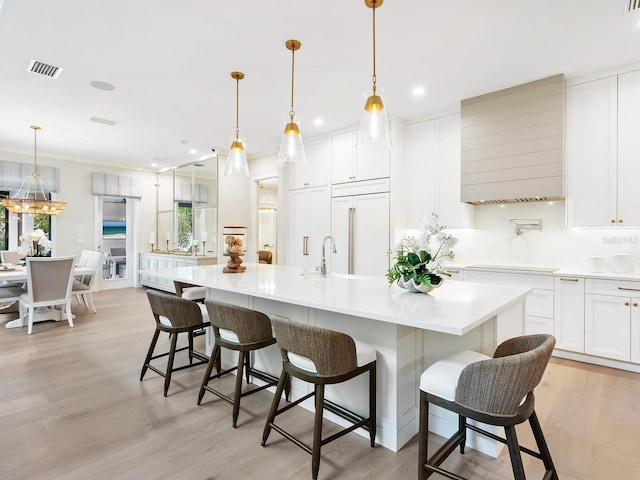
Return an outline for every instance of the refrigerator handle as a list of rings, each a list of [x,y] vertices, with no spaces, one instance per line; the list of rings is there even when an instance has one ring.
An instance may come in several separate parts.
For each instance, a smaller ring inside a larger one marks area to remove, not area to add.
[[[348,212],[349,216],[348,227],[348,274],[353,274],[353,264],[354,232],[354,222],[355,208],[351,207]]]
[[[309,255],[308,250],[308,242],[309,236],[303,236],[303,255],[307,256]]]

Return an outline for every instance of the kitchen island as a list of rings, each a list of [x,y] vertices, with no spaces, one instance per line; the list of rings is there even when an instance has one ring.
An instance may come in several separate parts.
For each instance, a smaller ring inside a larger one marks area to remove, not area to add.
[[[245,273],[226,274],[222,272],[223,265],[159,269],[149,273],[164,278],[187,282],[207,287],[207,298],[252,308],[268,314],[343,332],[374,347],[378,351],[377,389],[378,405],[376,442],[396,452],[415,435],[418,429],[419,391],[419,378],[422,371],[435,361],[458,350],[473,349],[490,355],[501,340],[523,334],[524,314],[524,300],[529,288],[447,280],[429,295],[408,292],[394,285],[389,286],[385,277],[372,277],[336,274],[323,278],[316,274],[303,275],[300,268],[274,265],[248,264]],[[327,390],[327,397],[359,414],[365,414],[368,407],[366,378],[358,378]],[[254,360],[257,368],[277,374],[281,371],[281,358],[276,345],[257,353]],[[457,420],[434,410],[430,424],[431,430],[444,436],[457,427]],[[484,439],[471,440],[469,446],[494,455],[498,452],[496,445]],[[291,387],[294,399],[307,393],[307,384],[295,381]],[[327,418],[343,424],[338,417],[328,413]],[[210,335],[206,343],[209,351],[213,345]],[[233,362],[231,357],[222,361]]]

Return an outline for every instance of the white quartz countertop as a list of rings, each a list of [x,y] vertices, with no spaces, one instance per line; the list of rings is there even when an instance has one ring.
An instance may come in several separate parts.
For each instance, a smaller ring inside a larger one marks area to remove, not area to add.
[[[584,268],[574,267],[556,267],[548,266],[504,265],[496,264],[492,265],[474,264],[467,265],[453,264],[446,267],[455,270],[466,270],[516,274],[541,275],[558,277],[565,276],[575,276],[587,278],[617,280],[636,281],[640,282],[640,272],[624,273],[618,273],[609,271],[603,272],[591,272]]]
[[[188,282],[216,289],[339,313],[391,323],[457,335],[464,335],[501,311],[524,299],[530,288],[448,280],[428,295],[409,292],[394,285],[390,286],[384,276],[374,277],[334,274],[322,279],[316,274],[303,275],[301,268],[263,264],[245,264],[248,269],[242,273],[222,273],[223,265],[214,265],[147,270],[143,273]]]

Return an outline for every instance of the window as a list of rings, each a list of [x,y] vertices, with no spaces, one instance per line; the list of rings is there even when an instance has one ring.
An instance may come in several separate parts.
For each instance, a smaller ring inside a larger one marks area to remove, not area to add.
[[[193,225],[192,221],[193,215],[191,202],[178,202],[177,209],[177,235],[178,249],[181,251],[188,251],[191,249],[193,236],[192,225]]]
[[[4,205],[0,204],[0,250],[8,250],[9,242],[9,212]],[[8,198],[9,192],[3,190],[0,194],[0,198]]]

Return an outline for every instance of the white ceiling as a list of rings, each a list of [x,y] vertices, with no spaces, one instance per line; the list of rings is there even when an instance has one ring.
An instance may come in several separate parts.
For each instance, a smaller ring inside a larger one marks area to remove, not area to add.
[[[159,168],[183,164],[211,155],[211,147],[224,154],[235,131],[235,82],[229,74],[236,69],[247,75],[240,83],[240,134],[246,137],[249,157],[277,150],[290,103],[291,55],[284,42],[294,37],[303,43],[295,58],[295,108],[305,140],[358,123],[366,95],[370,92],[372,65],[372,15],[362,0],[326,0],[321,2],[281,0],[0,0],[0,151],[33,154],[32,123],[43,127],[38,136],[38,156],[151,169],[155,160]],[[377,75],[389,114],[410,120],[458,110],[459,100],[559,73],[573,77],[640,62],[640,12],[627,12],[629,0],[386,0],[377,11]],[[64,68],[56,80],[26,71],[32,58]],[[91,81],[107,82],[117,87],[111,92],[90,87]],[[115,127],[89,121],[92,116],[116,121]],[[418,99],[411,94],[414,87],[423,86],[427,93]],[[312,123],[318,116],[325,121],[320,128]]]

